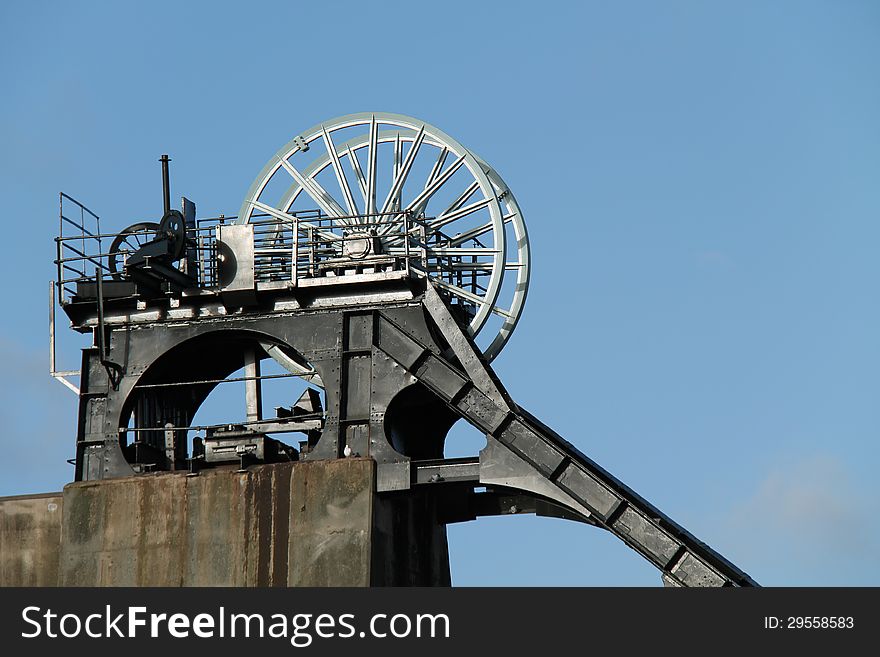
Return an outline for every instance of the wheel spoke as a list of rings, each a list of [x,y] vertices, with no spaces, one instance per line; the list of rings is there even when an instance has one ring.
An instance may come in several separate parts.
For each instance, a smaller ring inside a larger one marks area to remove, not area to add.
[[[393,209],[394,202],[399,200],[402,189],[413,163],[425,138],[425,126],[422,125],[409,151],[405,160],[396,175],[393,184],[385,201],[383,204],[381,212],[387,212]],[[395,153],[399,153],[398,148]]]
[[[496,305],[492,307],[492,312],[501,316],[507,319],[513,319],[512,313]]]
[[[303,189],[321,208],[327,215],[339,218],[346,215],[345,211],[323,188],[316,180],[307,178],[285,159],[281,158],[281,164]],[[344,220],[340,223],[347,223]]]
[[[358,211],[347,179],[342,169],[338,154],[330,136],[324,125],[321,125],[322,134],[325,146],[330,156],[339,186],[343,193],[348,209],[348,214],[353,215],[357,215]]]
[[[464,299],[480,305],[486,305],[486,300],[482,297],[456,285],[447,282],[439,278],[434,278],[433,281],[437,286],[455,295]]]
[[[447,269],[467,271],[489,271],[495,269],[495,263],[492,261],[484,261],[482,262],[456,262],[448,263],[428,268],[432,271],[436,271],[441,272]],[[504,264],[504,270],[517,270],[524,265],[519,262],[508,262]]]
[[[479,188],[479,181],[474,181],[459,197],[442,212],[437,217],[455,211],[468,201]]]
[[[412,255],[413,248],[425,248],[430,256],[440,257],[489,256],[493,256],[498,253],[498,250],[485,248],[464,248],[458,247],[454,248],[446,247],[439,247],[417,243],[414,247],[410,247],[409,251]],[[393,255],[403,255],[406,251],[404,247],[391,247],[386,250]]]
[[[396,182],[403,164],[403,156],[402,152],[403,146],[401,138],[401,134],[398,130],[395,137],[392,167],[392,180]],[[391,199],[391,209],[399,209],[400,197],[399,192],[395,197]]]
[[[469,240],[474,239],[492,230],[494,225],[490,222],[478,227],[452,237],[450,244],[452,246],[458,246]],[[514,219],[516,215],[514,212],[503,216],[503,222],[505,225]]]
[[[467,154],[461,154],[456,160],[447,170],[440,175],[411,202],[402,212],[410,212],[424,202],[425,203],[439,190],[464,163]],[[390,231],[391,226],[386,226],[379,234],[384,235]]]
[[[408,205],[404,210],[410,211],[424,202],[428,201],[451,177],[464,163],[466,155],[462,153],[448,169],[441,174]]]
[[[143,223],[130,226],[116,235],[110,245],[107,255],[108,269],[115,275],[121,275],[128,259],[131,255],[156,236],[158,229],[158,224],[148,223]]]
[[[436,179],[442,169],[448,155],[449,151],[448,147],[444,146],[441,150],[435,163],[424,185],[424,189],[427,189]],[[417,215],[423,212],[427,204],[427,199],[421,204],[413,208],[413,213]]]
[[[438,156],[438,158],[425,184],[425,189],[427,189],[436,179],[442,169],[449,152],[449,148],[444,146]]]
[[[378,127],[375,115],[373,115],[370,124],[367,181],[367,215],[374,215],[376,212],[376,185],[378,145]]]
[[[339,241],[340,236],[330,231],[325,230],[310,222],[300,220],[293,216],[258,201],[250,201],[250,204],[256,209],[260,210],[265,213],[284,223],[289,223],[292,227],[295,221],[297,229],[310,228],[314,229],[316,233],[328,241],[333,242]]]
[[[460,287],[440,279],[434,278],[433,281],[437,286],[459,297],[477,304],[482,305],[486,305],[486,300],[482,297]],[[510,312],[494,304],[491,308],[491,312],[509,319],[513,317]]]
[[[431,265],[430,268],[437,271],[453,270],[472,271],[491,270],[495,268],[495,261],[453,260],[447,255],[442,261],[435,265]]]
[[[427,246],[428,252],[434,255],[446,257],[469,256],[487,256],[496,254],[498,251],[494,249],[480,248],[446,247],[439,247]]]
[[[350,148],[347,152],[350,163],[358,182],[364,201],[365,208],[368,204],[368,196],[366,179],[362,170],[354,148]]]
[[[463,217],[487,207],[492,200],[491,198],[486,198],[454,211],[442,214],[428,223],[429,228],[436,230]]]

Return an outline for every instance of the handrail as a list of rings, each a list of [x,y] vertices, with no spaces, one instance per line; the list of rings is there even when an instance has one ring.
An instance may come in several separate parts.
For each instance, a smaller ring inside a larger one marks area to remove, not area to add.
[[[257,282],[288,282],[295,287],[299,279],[341,274],[346,262],[369,267],[374,263],[383,268],[391,267],[410,273],[412,264],[420,272],[436,270],[438,263],[462,259],[462,271],[457,277],[465,280],[449,280],[461,287],[478,288],[477,277],[485,275],[492,268],[473,266],[464,248],[455,249],[459,254],[446,252],[452,238],[430,229],[431,218],[417,217],[411,212],[391,211],[332,218],[318,210],[253,214],[250,223],[254,232],[254,274]],[[124,248],[103,249],[104,239],[119,245],[118,237],[127,233],[101,232],[99,216],[68,194],[61,193],[55,263],[57,270],[58,302],[63,305],[81,288],[68,284],[97,283],[92,269],[104,275],[125,276],[124,271],[117,271],[124,255],[136,247],[123,242]],[[216,241],[218,228],[233,224],[237,217],[222,215],[197,219],[195,226],[187,229],[190,274],[201,288],[216,290],[219,285]],[[351,257],[350,243],[371,238],[382,239],[382,249],[366,245],[370,258]],[[152,239],[150,231],[139,231],[139,235]],[[115,257],[117,268],[110,268]]]

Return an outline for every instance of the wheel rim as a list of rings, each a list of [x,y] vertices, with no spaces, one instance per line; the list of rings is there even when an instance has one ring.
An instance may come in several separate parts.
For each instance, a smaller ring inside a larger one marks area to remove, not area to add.
[[[108,253],[108,268],[114,278],[121,278],[127,258],[145,244],[155,238],[159,231],[160,224],[152,222],[144,222],[131,225],[115,236]]]
[[[499,313],[503,319],[491,342],[484,352],[490,361],[497,355],[506,343],[518,323],[523,311],[529,286],[531,262],[528,235],[522,211],[512,192],[497,172],[478,156],[473,156],[482,164],[487,176],[495,187],[497,196],[501,201],[504,222],[512,233],[508,235],[506,242],[508,255],[505,264],[505,272],[515,272],[515,277],[510,286],[505,278],[505,286],[499,295],[502,301],[497,303],[496,307],[504,310]]]
[[[286,213],[317,206],[339,230],[357,228],[359,216],[385,212],[415,212],[425,217],[429,245],[427,267],[422,271],[455,303],[468,309],[467,329],[475,338],[490,318],[500,319],[501,327],[480,337],[486,358],[494,358],[509,337],[522,311],[529,275],[528,243],[521,211],[500,176],[484,162],[444,132],[420,120],[396,114],[364,113],[345,116],[319,124],[289,142],[266,164],[249,189],[237,221],[244,224],[267,208]],[[402,252],[403,236],[399,224],[377,227],[384,248],[391,253]],[[502,296],[502,284],[506,271],[516,270],[516,277],[509,277]],[[507,251],[514,257],[506,263]]]

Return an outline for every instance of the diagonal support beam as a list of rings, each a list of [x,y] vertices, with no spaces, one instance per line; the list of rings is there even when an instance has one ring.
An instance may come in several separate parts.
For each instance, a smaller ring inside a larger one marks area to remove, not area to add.
[[[386,318],[381,321],[377,346],[447,404],[450,409],[488,435],[487,449],[480,455],[480,481],[521,488],[565,503],[576,513],[589,516],[599,526],[611,532],[658,568],[667,584],[685,586],[758,586],[750,576],[698,539],[511,400],[473,342],[455,321],[442,299],[429,284],[422,302],[453,352],[442,354],[420,343]]]

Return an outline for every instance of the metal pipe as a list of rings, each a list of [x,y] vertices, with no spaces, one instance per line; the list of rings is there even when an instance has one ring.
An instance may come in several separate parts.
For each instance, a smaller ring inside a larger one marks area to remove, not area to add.
[[[162,169],[163,201],[164,205],[163,216],[171,210],[169,171],[169,165],[170,159],[167,154],[163,154],[160,158]]]

